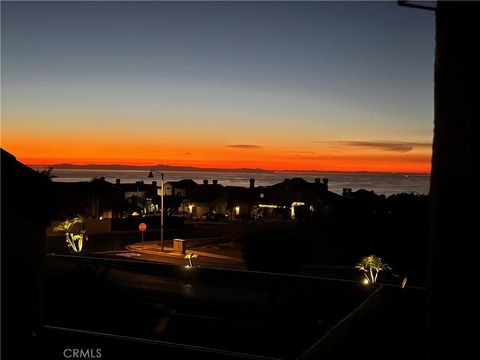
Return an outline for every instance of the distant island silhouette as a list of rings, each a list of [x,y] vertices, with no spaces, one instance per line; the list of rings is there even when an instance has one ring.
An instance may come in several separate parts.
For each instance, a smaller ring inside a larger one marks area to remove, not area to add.
[[[28,164],[29,167],[35,168],[39,167],[44,168],[67,169],[75,169],[128,170],[155,171],[174,171],[197,172],[221,172],[244,173],[267,173],[271,174],[278,173],[356,173],[365,173],[380,174],[384,173],[397,174],[402,174],[405,176],[406,172],[359,171],[313,170],[296,170],[286,169],[272,170],[257,168],[205,168],[190,166],[174,166],[162,164],[152,165],[133,165],[111,164],[87,164],[83,165],[64,163],[58,164]],[[425,175],[430,175],[429,173],[419,172],[409,172],[410,174]]]
[[[36,164],[30,164],[29,167],[45,167],[59,169],[91,169],[114,170],[132,170],[159,171],[184,171],[188,172],[192,171],[205,172],[237,172],[260,173],[273,173],[276,171],[256,168],[203,168],[188,166],[177,166],[163,165],[161,164],[148,166],[144,165],[132,165],[110,164],[90,164],[80,165],[74,164],[63,163],[59,164],[44,165]]]

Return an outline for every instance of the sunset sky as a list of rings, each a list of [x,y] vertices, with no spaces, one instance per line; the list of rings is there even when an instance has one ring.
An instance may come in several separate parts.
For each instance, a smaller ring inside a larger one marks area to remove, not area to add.
[[[396,2],[221,3],[101,2],[2,2],[1,67],[1,146],[27,164],[161,164],[205,167],[313,170],[429,172],[433,125],[434,13],[396,6]]]

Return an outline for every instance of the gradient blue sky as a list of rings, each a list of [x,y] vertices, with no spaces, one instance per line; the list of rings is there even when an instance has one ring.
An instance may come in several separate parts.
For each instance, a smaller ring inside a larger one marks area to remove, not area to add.
[[[27,163],[88,162],[161,163],[204,166],[242,166],[284,169],[400,170],[404,168],[428,172],[433,123],[434,13],[401,7],[394,2],[240,2],[234,3],[212,2],[2,2],[2,146]]]

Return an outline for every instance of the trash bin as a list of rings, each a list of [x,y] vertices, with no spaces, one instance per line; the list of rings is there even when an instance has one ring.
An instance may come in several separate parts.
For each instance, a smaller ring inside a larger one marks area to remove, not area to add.
[[[182,254],[185,254],[187,241],[183,239],[173,239],[173,248],[174,252],[178,252]]]

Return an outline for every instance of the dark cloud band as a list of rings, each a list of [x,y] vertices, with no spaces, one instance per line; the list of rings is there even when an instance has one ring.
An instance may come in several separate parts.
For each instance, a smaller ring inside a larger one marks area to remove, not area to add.
[[[373,148],[377,149],[381,151],[387,151],[404,153],[412,150],[415,148],[431,148],[432,144],[429,142],[417,142],[383,141],[320,141],[318,142],[354,147],[364,147]]]
[[[252,144],[234,144],[230,145],[226,145],[231,148],[244,149],[260,149],[264,148],[264,146]]]

